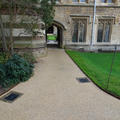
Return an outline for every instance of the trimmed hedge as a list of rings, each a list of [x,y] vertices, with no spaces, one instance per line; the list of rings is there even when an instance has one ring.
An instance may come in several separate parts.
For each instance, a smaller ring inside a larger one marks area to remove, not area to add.
[[[34,68],[33,64],[31,64],[24,59],[20,56],[16,54],[15,54],[4,64],[0,64],[0,85],[5,88],[15,85],[21,82],[27,81],[31,76],[33,72],[33,68]]]

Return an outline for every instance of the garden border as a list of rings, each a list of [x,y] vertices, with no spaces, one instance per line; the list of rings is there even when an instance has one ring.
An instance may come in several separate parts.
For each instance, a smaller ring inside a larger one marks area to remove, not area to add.
[[[104,92],[119,100],[120,100],[120,96],[115,95],[112,93],[104,89],[98,85],[86,74],[76,63],[73,59],[69,56],[66,50],[68,49],[65,49],[65,52],[68,56],[74,63],[75,64],[76,64],[76,65],[82,72],[83,73],[84,73],[87,78],[98,88]]]

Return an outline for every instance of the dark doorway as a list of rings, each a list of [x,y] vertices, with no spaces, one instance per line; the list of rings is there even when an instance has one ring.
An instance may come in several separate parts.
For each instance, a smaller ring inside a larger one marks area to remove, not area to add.
[[[46,36],[47,46],[50,47],[54,47],[61,48],[62,46],[62,41],[63,33],[61,32],[63,32],[61,27],[58,26],[54,24],[51,25],[53,26],[50,26],[46,32]]]

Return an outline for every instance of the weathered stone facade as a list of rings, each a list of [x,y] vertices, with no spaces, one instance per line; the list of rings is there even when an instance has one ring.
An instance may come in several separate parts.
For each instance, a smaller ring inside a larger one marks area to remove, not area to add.
[[[37,23],[38,24],[34,23],[34,16],[27,16],[27,15],[23,17],[24,16],[18,15],[17,14],[14,18],[13,29],[12,31],[14,44],[13,43],[14,47],[13,45],[15,51],[22,53],[27,52],[27,53],[31,53],[31,52],[37,57],[41,56],[45,56],[47,52],[46,45],[45,34],[45,30],[41,28],[45,27],[44,26],[44,24],[41,19],[41,17],[38,21]],[[10,19],[10,15],[7,13],[5,13],[1,15],[4,27],[4,32],[7,42],[9,48],[10,41],[9,38],[10,34],[9,23]],[[30,25],[35,24],[37,25],[37,28],[33,30],[36,31],[38,31],[38,34],[35,36],[33,36],[32,32],[27,30],[26,27],[27,26],[32,26]],[[2,44],[2,43],[0,39],[0,42],[0,49]],[[1,33],[0,31],[0,38],[1,39],[2,34]]]
[[[114,45],[118,45],[117,49],[120,50],[120,0],[96,0],[96,8],[95,23],[93,23],[94,13],[94,0],[82,0],[87,2],[80,2],[81,0],[57,0],[57,2],[55,6],[55,16],[54,20],[53,25],[58,27],[59,33],[59,47],[64,48],[69,48],[89,50],[100,50],[114,50]],[[40,29],[39,27],[40,34],[33,38],[31,34],[20,34],[25,30],[24,27],[25,23],[21,26],[17,26],[17,24],[19,24],[21,17],[19,14],[16,18],[14,27],[13,32],[14,44],[14,48],[19,49],[22,51],[28,51],[32,52],[37,56],[45,55],[47,53],[46,44],[45,34],[45,30],[42,29],[43,21],[39,20]],[[2,16],[4,24],[5,23],[9,23],[9,16],[8,14],[3,14]],[[8,35],[9,38],[9,30],[6,25],[5,31],[7,34],[6,33],[6,38]],[[94,27],[93,37],[92,35],[92,31]],[[103,1],[107,2],[105,3],[101,2]],[[0,45],[1,47],[1,43],[0,41]],[[78,2],[73,2],[76,1]]]
[[[120,45],[120,0],[112,0],[107,2],[109,3],[102,3],[103,0],[96,0],[96,15],[94,27],[94,38],[92,39],[92,28],[93,24],[94,6],[94,0],[86,0],[86,2],[80,2],[80,0],[77,1],[79,2],[72,2],[78,0],[61,0],[56,4],[55,9],[55,19],[54,17],[55,23],[57,22],[61,27],[64,26],[64,29],[62,29],[63,33],[62,42],[62,47],[73,48],[81,48],[87,50],[91,49],[90,48],[91,40],[92,40],[92,48],[96,50],[99,49],[110,50],[114,49],[114,45]],[[81,35],[81,34],[85,32],[84,37],[85,41],[80,41],[78,40],[77,42],[73,41],[73,31],[77,31],[78,30],[73,30],[74,28],[74,20],[80,24],[79,21],[86,21],[86,23],[84,29],[82,29],[82,31],[83,32],[77,33]],[[107,24],[103,28],[103,32],[101,27],[100,29],[99,27],[100,21],[101,21]],[[98,34],[102,34],[103,33],[105,33],[101,39],[101,41],[97,40],[98,38]],[[99,32],[98,30],[99,28]],[[102,40],[103,38],[103,42]]]

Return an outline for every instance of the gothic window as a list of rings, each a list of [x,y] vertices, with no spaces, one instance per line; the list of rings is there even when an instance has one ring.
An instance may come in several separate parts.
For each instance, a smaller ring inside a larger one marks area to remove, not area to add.
[[[77,42],[78,40],[78,25],[79,25],[77,21],[75,24],[74,22],[74,27],[72,39],[73,42]]]
[[[81,2],[88,2],[88,0],[71,0],[74,2],[78,2],[76,3]]]
[[[76,20],[72,20],[74,21],[73,24],[74,24],[73,29],[72,42],[86,42],[86,34],[87,24],[87,20],[85,19],[80,19]]]
[[[55,0],[57,4],[59,1],[60,3],[60,0]],[[51,0],[48,1],[51,2]]]
[[[116,1],[114,0],[101,0],[102,3],[114,3]]]
[[[79,0],[71,0],[74,2],[79,2]]]
[[[85,42],[85,32],[86,34],[85,27],[85,23],[80,23],[79,28],[79,42]]]
[[[109,20],[101,19],[100,21],[99,19],[98,29],[97,42],[110,42],[111,33],[113,20]]]
[[[80,2],[86,2],[86,0],[80,0]]]

